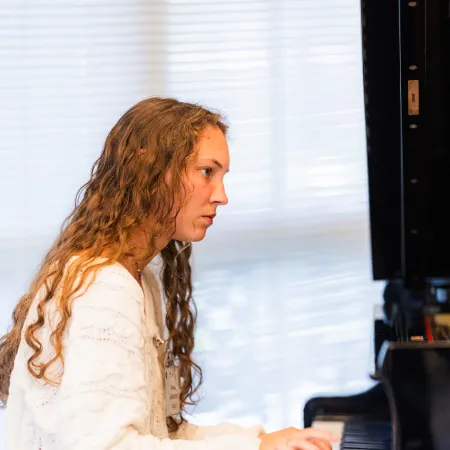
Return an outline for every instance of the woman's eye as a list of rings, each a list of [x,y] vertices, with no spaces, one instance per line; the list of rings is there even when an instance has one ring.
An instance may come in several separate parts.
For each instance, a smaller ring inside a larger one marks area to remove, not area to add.
[[[209,177],[211,175],[212,171],[212,169],[210,168],[205,168],[201,169],[201,170],[206,177]]]

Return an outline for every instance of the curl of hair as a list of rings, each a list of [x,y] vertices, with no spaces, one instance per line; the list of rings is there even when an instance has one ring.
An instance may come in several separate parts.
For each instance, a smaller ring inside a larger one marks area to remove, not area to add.
[[[13,313],[13,324],[9,331],[0,338],[0,402],[7,403],[11,373],[22,336],[33,352],[27,363],[29,372],[36,379],[52,385],[60,384],[64,366],[64,347],[63,336],[71,316],[72,304],[89,286],[100,268],[127,258],[139,256],[142,260],[151,258],[158,252],[157,243],[163,236],[173,235],[176,217],[189,194],[183,182],[183,174],[195,155],[195,144],[203,130],[209,126],[217,127],[226,135],[227,127],[219,114],[194,104],[180,102],[174,99],[153,97],[140,102],[123,115],[107,136],[102,153],[92,168],[90,179],[77,193],[74,209],[64,222],[57,238],[45,257],[27,292],[18,302]],[[202,381],[202,370],[192,359],[196,318],[196,309],[193,299],[190,261],[191,248],[178,241],[171,240],[161,252],[163,263],[162,282],[167,304],[166,323],[169,334],[169,344],[173,353],[179,360],[181,379],[181,403],[183,412],[186,406],[196,404],[193,397]],[[138,253],[130,244],[130,238],[144,219],[151,217],[153,224],[147,247]],[[46,324],[46,309],[53,301],[60,319],[52,331],[49,343],[39,341],[37,332]],[[41,361],[44,345],[51,345],[55,355],[48,361]],[[25,327],[28,311],[36,303],[37,319]],[[50,367],[59,360],[62,368],[56,376],[50,376]],[[168,420],[169,430],[175,431],[183,420],[181,415],[181,421]],[[165,182],[168,170],[171,174],[170,183]],[[73,254],[79,257],[68,264]]]

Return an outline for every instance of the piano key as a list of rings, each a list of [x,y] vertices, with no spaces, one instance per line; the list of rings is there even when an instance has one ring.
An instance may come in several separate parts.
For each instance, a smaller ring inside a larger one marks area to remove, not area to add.
[[[331,433],[339,438],[339,440],[332,443],[332,450],[340,450],[341,446],[341,442],[345,424],[345,422],[341,421],[337,421],[329,420],[331,421],[323,420],[317,420],[312,423],[312,428],[318,429],[331,432]]]
[[[317,420],[312,423],[312,428],[315,428],[329,431],[339,437],[339,442],[332,443],[332,450],[389,450],[391,441],[391,424],[387,421],[366,420],[359,418],[349,418],[346,420]]]

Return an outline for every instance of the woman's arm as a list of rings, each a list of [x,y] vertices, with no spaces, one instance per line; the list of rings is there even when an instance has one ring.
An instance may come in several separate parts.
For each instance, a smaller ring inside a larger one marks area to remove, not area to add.
[[[244,437],[258,438],[260,435],[265,434],[264,430],[261,426],[243,427],[229,423],[221,423],[215,426],[196,426],[188,422],[184,422],[179,428],[174,437],[175,439],[198,440],[202,440],[209,437],[220,436],[228,434],[246,436]]]

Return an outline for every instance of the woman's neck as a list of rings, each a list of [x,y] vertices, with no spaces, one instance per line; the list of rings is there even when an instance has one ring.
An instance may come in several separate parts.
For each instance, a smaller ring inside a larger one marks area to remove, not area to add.
[[[149,234],[143,229],[139,228],[132,236],[130,239],[129,246],[135,257],[124,257],[122,261],[119,261],[141,285],[141,277],[144,269],[168,244],[169,240],[162,237],[152,250],[151,255],[147,258],[150,242]]]

